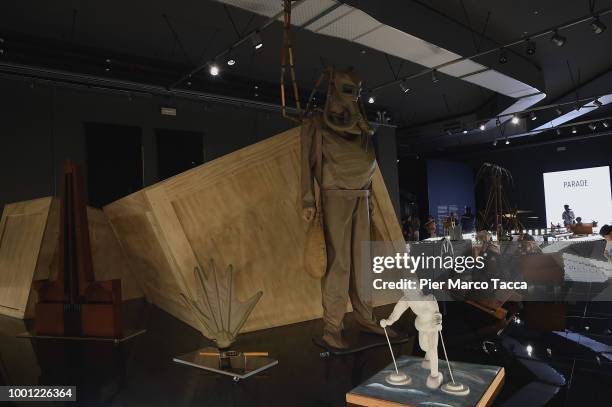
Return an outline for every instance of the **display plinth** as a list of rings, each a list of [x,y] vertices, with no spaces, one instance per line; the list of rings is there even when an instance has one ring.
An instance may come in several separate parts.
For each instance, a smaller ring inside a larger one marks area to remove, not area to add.
[[[27,331],[16,335],[17,338],[34,339],[57,339],[66,340],[89,341],[93,341],[112,342],[116,344],[123,342],[145,333],[147,329],[124,329],[120,337],[106,337],[102,336],[98,337],[71,336],[39,335],[35,333]]]
[[[430,370],[421,367],[422,358],[409,356],[402,356],[397,359],[398,369],[412,378],[412,382],[408,385],[394,386],[387,383],[384,377],[396,371],[392,363],[363,383],[346,394],[346,400],[349,405],[373,407],[390,407],[415,406],[425,404],[463,407],[474,406],[482,407],[490,405],[502,387],[505,374],[504,367],[492,366],[459,362],[450,362],[455,379],[469,386],[471,392],[465,396],[448,395],[438,388],[434,390],[428,388],[425,383]],[[445,361],[439,360],[439,366],[445,383],[450,380]]]
[[[173,358],[174,362],[194,367],[215,373],[232,377],[236,381],[247,378],[272,367],[278,364],[278,360],[265,356],[248,356],[248,353],[237,352],[236,356],[223,358],[214,355],[219,352],[216,348],[208,347],[190,353]]]

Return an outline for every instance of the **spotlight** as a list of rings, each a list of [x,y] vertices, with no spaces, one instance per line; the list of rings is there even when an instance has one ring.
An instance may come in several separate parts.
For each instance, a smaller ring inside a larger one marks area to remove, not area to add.
[[[596,129],[596,124],[592,122],[591,124],[590,122],[588,126],[591,131],[595,131]]]
[[[604,24],[600,21],[599,16],[595,16],[593,21],[591,23],[591,27],[593,31],[595,34],[599,34],[603,33],[606,29],[607,28],[605,24]]]
[[[553,36],[551,38],[551,42],[553,42],[556,46],[561,47],[566,43],[567,38],[559,34],[557,30],[555,28]]]
[[[604,128],[609,128],[610,126],[609,122],[607,121],[603,121],[602,124]]]
[[[467,128],[466,130],[465,128],[462,132],[463,134],[467,134],[468,132]]]
[[[262,48],[263,44],[259,31],[255,31],[251,37],[252,44],[254,49],[257,50],[261,48]]]
[[[209,74],[212,76],[217,76],[219,73],[219,67],[215,64],[214,63],[210,65],[209,70]]]
[[[434,69],[431,74],[431,79],[433,83],[437,83],[439,80],[437,76],[436,70]]]
[[[368,101],[369,104],[371,104],[375,103],[375,98],[373,96],[369,96]]]
[[[497,139],[495,139],[492,144],[494,146],[498,145],[497,144]]]
[[[500,55],[498,60],[500,64],[504,64],[508,62],[508,58],[505,49],[502,49],[500,53]]]
[[[408,85],[406,80],[402,80],[400,83],[400,87],[403,93],[407,93],[411,90],[409,86]]]
[[[512,117],[511,121],[513,124],[517,124],[519,123],[519,119],[517,115],[515,113]]]
[[[558,116],[560,116],[564,113],[563,112],[559,106],[555,109],[555,111]]]
[[[556,133],[559,137],[562,133],[562,132],[560,128],[558,128],[556,129]]]
[[[534,55],[536,52],[536,46],[535,42],[531,41],[532,40],[527,40],[527,41],[526,53],[529,55]]]
[[[596,98],[593,102],[593,104],[597,106],[598,108],[602,106],[603,104],[602,102],[597,99]]]
[[[505,144],[507,145],[511,144],[510,143],[509,139],[506,139]]]
[[[228,58],[227,62],[226,62],[228,66],[234,66],[236,64],[236,60],[230,57],[231,58]]]
[[[537,118],[536,114],[534,113],[536,112],[531,112],[529,116],[530,118],[530,120],[535,121]]]
[[[573,133],[571,134],[576,134],[577,132],[577,130],[575,126],[573,126],[571,132]]]
[[[532,345],[527,345],[526,347],[527,355],[531,357],[533,350],[533,349]]]
[[[484,122],[480,124],[479,129],[482,131],[484,131],[486,126],[485,127],[485,123]]]

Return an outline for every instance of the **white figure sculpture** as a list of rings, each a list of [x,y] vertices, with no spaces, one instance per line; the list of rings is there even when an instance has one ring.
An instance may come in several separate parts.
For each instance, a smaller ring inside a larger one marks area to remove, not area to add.
[[[432,294],[425,296],[418,290],[411,291],[404,291],[404,295],[395,306],[393,311],[388,318],[380,321],[380,325],[384,328],[393,324],[399,319],[404,312],[411,308],[416,315],[415,326],[418,331],[419,344],[421,348],[426,354],[422,363],[422,367],[431,370],[426,382],[427,388],[436,389],[441,385],[443,379],[443,375],[438,369],[438,334],[442,327],[442,315],[440,314],[437,302]]]

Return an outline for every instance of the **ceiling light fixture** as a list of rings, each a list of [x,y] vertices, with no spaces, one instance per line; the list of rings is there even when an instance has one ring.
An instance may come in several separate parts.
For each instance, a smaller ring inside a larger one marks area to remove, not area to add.
[[[468,132],[468,130],[467,129],[463,129],[462,133],[463,131],[463,134],[467,134]]]
[[[212,63],[209,68],[209,74],[212,76],[218,76],[220,71],[219,72],[219,68],[216,64]]]
[[[258,49],[262,48],[263,44],[259,31],[256,31],[252,34],[251,39],[253,47],[256,50],[260,50]]]
[[[560,128],[558,128],[556,129],[556,133],[559,137],[562,133],[562,132]]]
[[[407,82],[405,79],[400,82],[400,87],[403,93],[405,94],[409,92],[411,90],[407,83]]]
[[[535,42],[531,41],[532,40],[527,40],[527,41],[526,53],[529,55],[534,55],[536,52],[536,46]]]
[[[571,134],[576,134],[577,132],[577,130],[575,126],[573,126],[571,132],[573,133]]]
[[[530,120],[535,121],[537,118],[536,114],[534,114],[536,113],[532,111],[529,115],[530,119]]]
[[[598,108],[602,106],[603,104],[602,102],[597,99],[596,98],[593,102],[593,104],[597,106]]]
[[[495,139],[492,144],[494,146],[498,145],[497,144],[497,139]]]
[[[558,33],[557,29],[555,29],[554,32],[553,36],[551,38],[551,42],[553,42],[556,46],[561,47],[566,44],[567,38],[563,36]]]
[[[431,75],[431,79],[433,83],[437,83],[439,80],[437,76],[436,70],[434,70],[436,69],[432,70]]]
[[[508,58],[506,52],[506,50],[502,48],[500,52],[500,55],[498,60],[500,64],[504,64],[508,62]]]
[[[369,96],[368,101],[369,104],[371,104],[375,103],[375,100],[374,96]]]
[[[609,122],[607,121],[603,121],[602,124],[604,128],[609,128],[610,126]]]
[[[588,126],[591,131],[595,131],[596,129],[596,125],[593,121],[591,124],[590,122]]]
[[[557,106],[557,109],[556,107],[555,111],[558,116],[560,116],[564,113],[563,112],[559,106]]]
[[[599,35],[600,34],[604,32],[607,28],[607,26],[603,23],[601,21],[598,16],[594,16],[594,20],[591,23],[591,27],[594,33]]]
[[[506,139],[505,144],[507,145],[511,144],[510,143],[509,139]]]
[[[484,131],[486,127],[486,125],[484,122],[480,124],[479,129],[482,131]]]
[[[512,117],[511,121],[513,124],[517,124],[519,123],[519,119],[517,115],[515,113]]]

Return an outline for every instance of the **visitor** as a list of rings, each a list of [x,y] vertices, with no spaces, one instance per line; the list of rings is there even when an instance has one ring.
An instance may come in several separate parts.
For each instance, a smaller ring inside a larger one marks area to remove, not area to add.
[[[426,222],[424,226],[429,238],[433,238],[437,237],[436,232],[436,223],[434,217],[430,214],[428,217]]]
[[[612,262],[612,226],[606,224],[606,225],[602,226],[600,230],[600,235],[605,239],[606,243],[603,254],[608,260],[610,262]]]
[[[573,225],[575,224],[575,217],[574,213],[570,208],[568,204],[564,204],[564,212],[562,213],[562,217],[564,225],[564,226]]]

